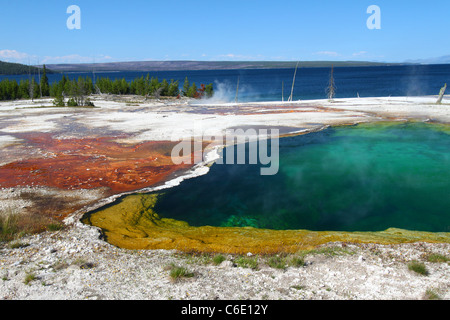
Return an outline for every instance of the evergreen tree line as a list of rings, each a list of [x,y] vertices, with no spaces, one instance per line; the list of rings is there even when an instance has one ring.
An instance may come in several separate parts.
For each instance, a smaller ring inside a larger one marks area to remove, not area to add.
[[[39,84],[35,81],[34,77],[29,80],[20,80],[19,84],[16,80],[3,79],[5,80],[0,81],[0,100],[6,100],[25,99],[36,98],[50,95],[50,87],[48,83],[47,71],[44,65],[43,69],[43,73]]]
[[[111,80],[109,77],[105,78],[98,78],[95,83],[90,76],[74,79],[70,79],[64,75],[60,81],[49,84],[45,66],[39,83],[33,78],[30,80],[20,80],[19,84],[16,80],[3,79],[0,83],[0,100],[31,99],[42,97],[55,97],[55,105],[64,106],[64,97],[69,98],[67,104],[73,106],[89,105],[88,96],[95,93],[125,95],[126,94],[133,95],[152,96],[158,98],[163,96],[172,97],[183,96],[193,98],[212,97],[213,93],[213,84],[197,86],[195,82],[191,84],[186,76],[182,89],[180,90],[178,81],[170,80],[170,83],[165,79],[160,82],[157,78],[152,78],[148,75],[139,77],[128,83],[124,78]]]

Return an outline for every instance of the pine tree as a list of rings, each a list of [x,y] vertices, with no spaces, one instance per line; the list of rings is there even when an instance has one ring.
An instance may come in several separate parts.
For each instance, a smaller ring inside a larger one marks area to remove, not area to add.
[[[150,81],[150,77],[148,73],[145,79],[144,86],[144,90],[143,95],[145,96],[149,94],[152,94],[154,89],[152,87],[152,83]],[[152,82],[154,81],[153,76],[151,80]]]
[[[55,99],[53,101],[53,105],[59,107],[63,107],[65,106],[64,97],[62,96],[62,92],[57,92],[56,95]]]
[[[86,94],[89,95],[93,94],[95,91],[94,84],[92,78],[88,77],[86,77],[85,87],[86,91]]]
[[[145,82],[143,76],[142,76],[134,81],[136,81],[136,92],[135,94],[144,96],[146,95],[145,90]]]
[[[30,91],[31,92],[32,90],[33,97],[31,98],[35,99],[40,97],[40,88],[38,83],[36,82],[34,78],[32,78],[32,85]]]
[[[120,81],[117,78],[113,81],[112,86],[112,93],[115,94],[121,94],[120,89],[121,89],[121,85]]]
[[[19,95],[19,87],[17,83],[17,81],[13,80],[15,81],[10,81],[9,86],[9,90],[12,101],[13,100],[20,98]]]
[[[178,96],[179,92],[179,84],[178,80],[174,82],[172,79],[171,82],[170,82],[167,95],[173,97],[174,97]]]
[[[197,98],[198,94],[197,90],[197,86],[196,86],[195,82],[189,87],[188,91],[187,96],[191,98]]]
[[[188,79],[186,76],[184,83],[182,91],[182,93],[184,96],[188,96],[189,91],[190,87],[190,84]]]
[[[46,97],[50,95],[50,86],[49,86],[47,74],[46,67],[47,66],[43,65],[43,74],[40,83],[41,88],[42,92],[42,96]]]
[[[65,93],[66,88],[66,84],[68,80],[65,76],[66,75],[63,75],[61,81],[58,82],[59,91],[60,91],[63,95],[67,93]]]
[[[213,85],[211,82],[210,84],[206,85],[205,90],[205,94],[207,98],[211,98],[213,95],[214,94]]]
[[[19,85],[19,97],[22,99],[28,99],[30,98],[29,93],[29,81],[27,80],[20,80]]]
[[[129,92],[130,91],[128,82],[124,79],[126,78],[122,78],[120,84],[120,90],[121,94],[128,94]]]
[[[162,89],[161,92],[161,96],[168,96],[169,88],[169,84],[166,79],[163,79],[162,84],[161,82],[160,88]]]
[[[150,83],[149,87],[148,94],[158,96],[157,92],[159,92],[159,95],[161,95],[161,93],[163,90],[164,89],[158,90],[161,88],[161,84],[159,81],[157,77],[156,78],[152,77]]]

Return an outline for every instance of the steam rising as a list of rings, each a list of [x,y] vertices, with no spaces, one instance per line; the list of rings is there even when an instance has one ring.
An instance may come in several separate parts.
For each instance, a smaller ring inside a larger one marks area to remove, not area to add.
[[[228,81],[224,82],[216,81],[214,83],[214,93],[212,97],[203,99],[194,104],[211,104],[234,103],[236,100],[236,95],[237,83],[232,83]],[[238,102],[248,102],[251,100],[258,100],[258,95],[257,91],[252,89],[251,86],[240,83],[237,98]]]

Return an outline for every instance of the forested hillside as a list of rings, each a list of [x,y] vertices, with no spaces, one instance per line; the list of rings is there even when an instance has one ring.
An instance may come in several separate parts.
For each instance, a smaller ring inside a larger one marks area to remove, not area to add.
[[[26,65],[17,63],[12,63],[0,61],[0,74],[3,75],[15,75],[26,74],[30,73],[33,74],[37,74],[38,72],[38,68],[36,67]],[[47,69],[47,73],[53,73],[52,71]],[[42,70],[41,68],[41,72],[42,74]]]

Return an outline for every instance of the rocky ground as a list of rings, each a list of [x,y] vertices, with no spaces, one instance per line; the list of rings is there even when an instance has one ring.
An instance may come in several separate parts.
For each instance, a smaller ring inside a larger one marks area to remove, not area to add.
[[[56,232],[48,232],[28,237],[3,245],[0,249],[0,299],[25,300],[81,300],[86,299],[127,300],[131,299],[146,300],[238,300],[242,299],[257,300],[289,300],[306,299],[359,300],[450,299],[450,262],[442,260],[442,256],[449,256],[450,244],[417,243],[394,245],[331,243],[303,256],[304,264],[290,265],[284,268],[278,268],[269,257],[247,255],[243,257],[224,255],[225,260],[216,266],[211,256],[190,255],[172,251],[128,250],[117,248],[100,239],[98,230],[80,223]],[[412,261],[418,261],[425,265],[425,275],[409,269]],[[184,267],[189,277],[173,277],[170,272],[176,267]],[[441,259],[431,259],[437,253]],[[243,264],[244,259],[254,263]]]

